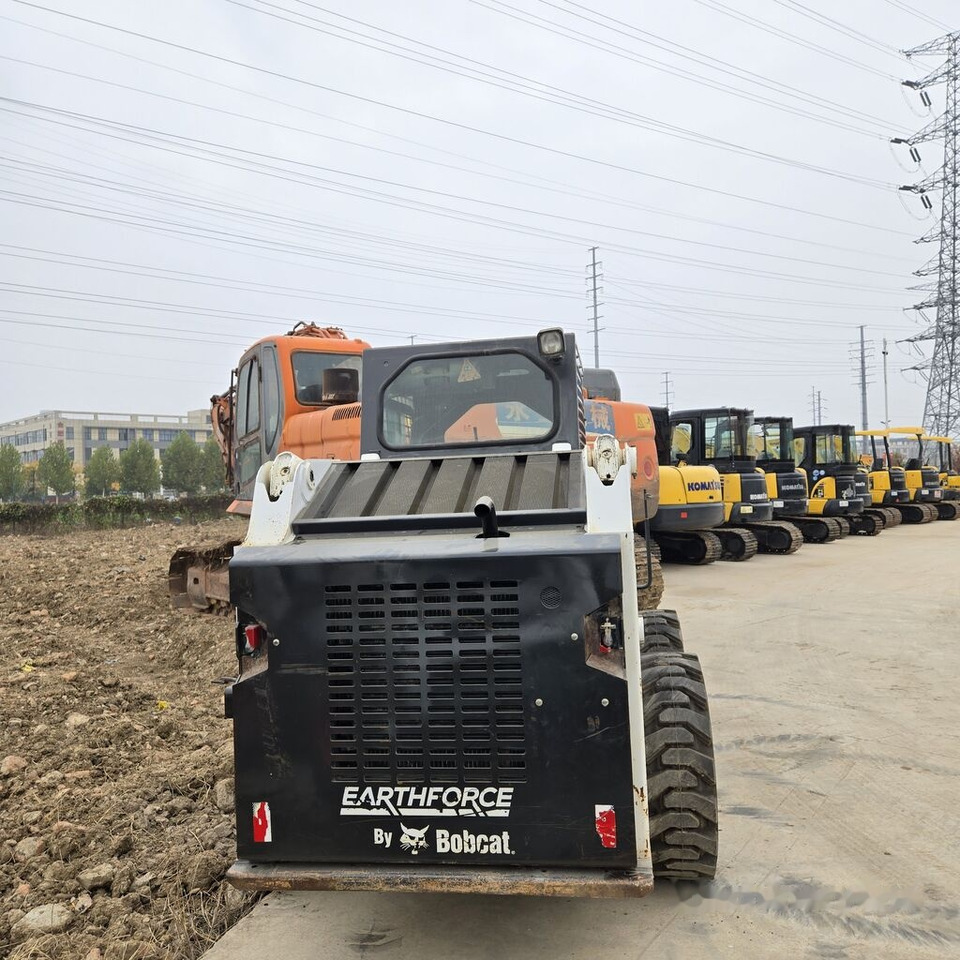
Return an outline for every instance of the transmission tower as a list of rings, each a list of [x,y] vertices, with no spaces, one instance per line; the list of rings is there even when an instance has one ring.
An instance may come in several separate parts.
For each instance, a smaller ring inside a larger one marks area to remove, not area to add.
[[[597,260],[597,252],[598,248],[595,246],[590,248],[591,259],[586,269],[587,296],[589,301],[588,308],[591,312],[592,327],[594,342],[594,366],[599,368],[599,333],[602,329],[599,325],[600,318],[599,308],[602,304],[599,299],[603,291],[601,284],[603,263]]]
[[[669,409],[672,405],[671,403],[672,397],[672,383],[669,372],[663,372],[663,387],[662,391],[664,406]]]
[[[899,188],[918,194],[926,209],[934,208],[927,192],[938,190],[942,192],[941,224],[919,239],[918,243],[939,241],[939,254],[914,273],[918,277],[937,277],[914,288],[929,295],[914,307],[926,321],[926,311],[935,311],[935,321],[910,341],[932,340],[934,345],[930,363],[921,365],[928,381],[923,424],[932,434],[953,435],[960,426],[960,375],[958,343],[960,336],[960,304],[958,300],[958,228],[960,221],[958,206],[958,180],[960,174],[960,30],[904,52],[908,56],[945,56],[947,60],[924,78],[903,84],[920,92],[922,103],[931,105],[927,88],[943,83],[946,88],[945,112],[911,137],[892,141],[908,145],[915,160],[919,159],[918,144],[942,139],[944,143],[944,162],[940,169],[918,183]]]

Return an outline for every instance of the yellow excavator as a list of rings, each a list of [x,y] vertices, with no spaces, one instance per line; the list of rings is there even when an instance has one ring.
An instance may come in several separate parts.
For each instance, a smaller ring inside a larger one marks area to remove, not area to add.
[[[863,504],[858,500],[840,498],[817,502],[810,498],[807,477],[794,460],[794,438],[792,417],[755,417],[748,436],[749,450],[757,459],[758,468],[764,473],[768,495],[773,503],[775,518],[788,520],[800,530],[805,542],[818,543],[833,542],[850,532],[845,524],[841,524],[840,517],[847,516],[854,504],[857,513],[862,512]]]
[[[904,466],[904,473],[907,487],[910,492],[912,502],[932,505],[936,508],[939,520],[948,521],[956,520],[960,514],[956,500],[960,493],[954,494],[943,488],[938,468],[925,462],[924,442],[929,439],[922,427],[907,427],[889,427],[889,433],[893,435],[914,437],[917,442],[916,456],[908,459]]]
[[[872,455],[868,469],[869,483],[872,500],[875,506],[892,507],[899,512],[905,524],[919,524],[931,522],[939,518],[938,509],[932,503],[914,502],[907,484],[905,467],[893,464],[889,444],[890,431],[885,429],[857,431],[855,436],[869,438]],[[882,452],[878,442],[882,440]]]
[[[922,439],[926,442],[935,444],[938,455],[938,473],[941,486],[945,492],[945,496],[949,499],[960,499],[960,474],[953,468],[953,448],[954,442],[948,437],[927,435]],[[954,492],[948,494],[948,490]]]
[[[671,426],[671,462],[680,467],[712,466],[720,474],[726,523],[716,532],[724,539],[725,552],[728,542],[755,540],[760,553],[789,554],[796,552],[803,543],[802,533],[791,522],[773,520],[774,506],[769,496],[763,474],[757,470],[757,458],[749,453],[748,438],[753,422],[753,412],[747,409],[719,407],[671,412],[669,419]]]
[[[829,515],[839,507],[836,517],[840,523],[849,525],[851,533],[869,536],[877,535],[885,529],[899,525],[903,521],[898,510],[888,507],[874,506],[867,472],[859,460],[854,426],[847,424],[820,424],[795,427],[793,443],[795,462],[806,477],[810,494],[811,511]]]

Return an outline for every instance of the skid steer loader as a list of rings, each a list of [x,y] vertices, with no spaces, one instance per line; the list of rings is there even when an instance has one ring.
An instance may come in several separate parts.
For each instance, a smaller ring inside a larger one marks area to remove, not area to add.
[[[702,673],[670,615],[639,615],[631,491],[635,452],[607,434],[587,445],[574,336],[552,328],[535,337],[367,350],[364,354],[361,458],[350,462],[281,456],[261,466],[255,481],[249,533],[229,564],[230,592],[237,611],[238,678],[226,692],[225,707],[234,724],[238,858],[227,877],[241,889],[387,890],[633,897],[650,892],[655,877],[711,878],[717,858],[717,811],[712,739]]]

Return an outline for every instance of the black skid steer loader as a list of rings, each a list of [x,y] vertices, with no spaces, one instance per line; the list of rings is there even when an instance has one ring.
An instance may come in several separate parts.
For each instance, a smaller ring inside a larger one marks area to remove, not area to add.
[[[226,692],[226,711],[234,723],[238,859],[227,876],[242,889],[383,890],[634,897],[651,891],[654,877],[711,878],[717,863],[717,809],[712,738],[703,678],[697,658],[686,652],[672,611],[637,612],[637,591],[648,571],[637,567],[630,481],[637,464],[631,448],[604,434],[585,446],[580,370],[573,336],[551,328],[535,337],[370,350],[364,354],[361,461],[303,460],[284,453],[258,472],[249,531],[229,565],[230,593],[237,610],[238,678]]]

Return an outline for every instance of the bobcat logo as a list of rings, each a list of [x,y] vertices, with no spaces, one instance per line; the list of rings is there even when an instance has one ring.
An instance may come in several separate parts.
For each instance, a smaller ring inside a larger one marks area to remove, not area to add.
[[[429,825],[419,830],[409,828],[401,823],[400,825],[403,832],[400,841],[401,848],[409,852],[413,855],[418,855],[419,850],[428,846],[425,836],[429,829]]]

